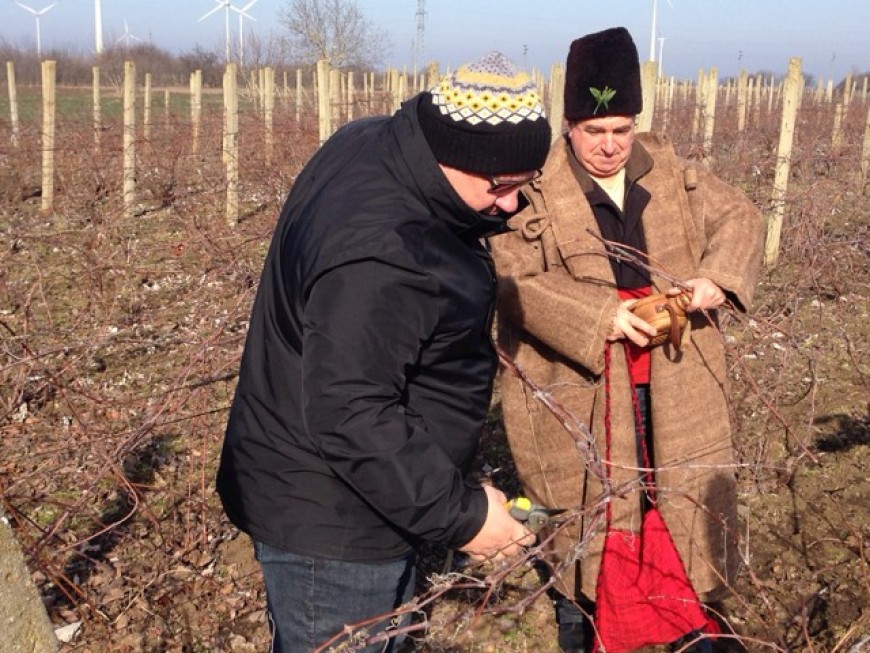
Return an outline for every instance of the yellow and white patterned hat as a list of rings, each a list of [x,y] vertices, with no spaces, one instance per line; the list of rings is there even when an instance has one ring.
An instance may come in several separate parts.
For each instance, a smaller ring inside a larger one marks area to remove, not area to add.
[[[421,97],[418,112],[419,123],[438,162],[462,170],[484,174],[500,174],[522,172],[540,168],[545,161],[551,140],[551,132],[537,88],[529,76],[504,55],[498,52],[490,52],[479,60],[459,67]]]

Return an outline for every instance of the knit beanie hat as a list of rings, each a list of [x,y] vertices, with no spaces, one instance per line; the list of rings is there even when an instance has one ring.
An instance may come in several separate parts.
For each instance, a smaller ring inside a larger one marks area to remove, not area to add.
[[[542,167],[546,159],[551,141],[551,130],[538,92],[530,77],[500,52],[491,52],[476,62],[464,65],[442,79],[439,84],[421,95],[418,105],[418,119],[425,137],[437,161],[452,168],[475,173],[493,175],[531,171]]]
[[[587,35],[572,42],[567,59],[564,98],[564,116],[571,121],[615,115],[636,115],[642,111],[642,94],[639,59],[636,47],[628,31],[622,26]]]

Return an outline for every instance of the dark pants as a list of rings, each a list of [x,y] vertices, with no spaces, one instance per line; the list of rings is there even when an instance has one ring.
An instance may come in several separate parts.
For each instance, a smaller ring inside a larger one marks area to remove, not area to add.
[[[389,614],[413,597],[415,586],[415,558],[411,556],[401,560],[352,562],[293,554],[255,541],[255,553],[263,571],[267,595],[267,603],[273,635],[272,652],[277,653],[309,653],[342,631],[346,625],[355,625],[374,617],[385,616],[382,620],[356,628],[356,633],[364,629],[368,636],[408,622],[410,618],[404,617],[399,623]],[[401,638],[397,637],[359,650],[369,653],[391,653],[397,650]],[[334,646],[348,638],[335,640]]]

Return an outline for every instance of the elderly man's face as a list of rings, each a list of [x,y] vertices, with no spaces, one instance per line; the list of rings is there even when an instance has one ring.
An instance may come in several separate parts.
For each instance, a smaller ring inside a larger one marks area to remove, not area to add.
[[[634,116],[608,116],[599,118],[591,118],[574,123],[569,130],[569,138],[574,154],[588,172],[594,176],[609,177],[619,172],[625,165],[630,155],[634,139]]]

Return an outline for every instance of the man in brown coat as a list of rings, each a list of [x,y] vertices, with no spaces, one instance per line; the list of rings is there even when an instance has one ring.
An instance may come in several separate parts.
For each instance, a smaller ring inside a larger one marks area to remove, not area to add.
[[[553,144],[541,178],[524,189],[529,205],[509,222],[514,231],[491,241],[499,277],[499,341],[502,348],[554,401],[592,429],[594,449],[604,455],[606,437],[611,442],[607,467],[616,495],[611,502],[611,527],[636,531],[647,502],[641,489],[642,439],[655,470],[656,504],[672,536],[692,586],[704,604],[721,600],[737,569],[736,497],[723,339],[717,328],[717,310],[725,304],[743,312],[750,304],[760,268],[763,223],[759,212],[741,192],[716,178],[704,166],[680,160],[664,137],[635,133],[635,116],[643,109],[637,49],[625,28],[614,28],[574,40],[567,59],[565,94],[566,135]],[[525,491],[532,500],[549,507],[588,509],[576,527],[562,529],[548,542],[549,560],[556,576],[560,647],[565,651],[592,650],[594,605],[603,540],[601,466],[593,466],[564,426],[516,374],[502,369],[501,398],[509,442]],[[648,347],[653,328],[629,309],[640,297],[657,292],[679,293],[678,283],[686,290],[688,321],[680,346]],[[628,246],[646,266],[606,255],[604,240]],[[710,641],[696,638],[695,651],[710,650]],[[612,353],[605,376],[605,349]]]

